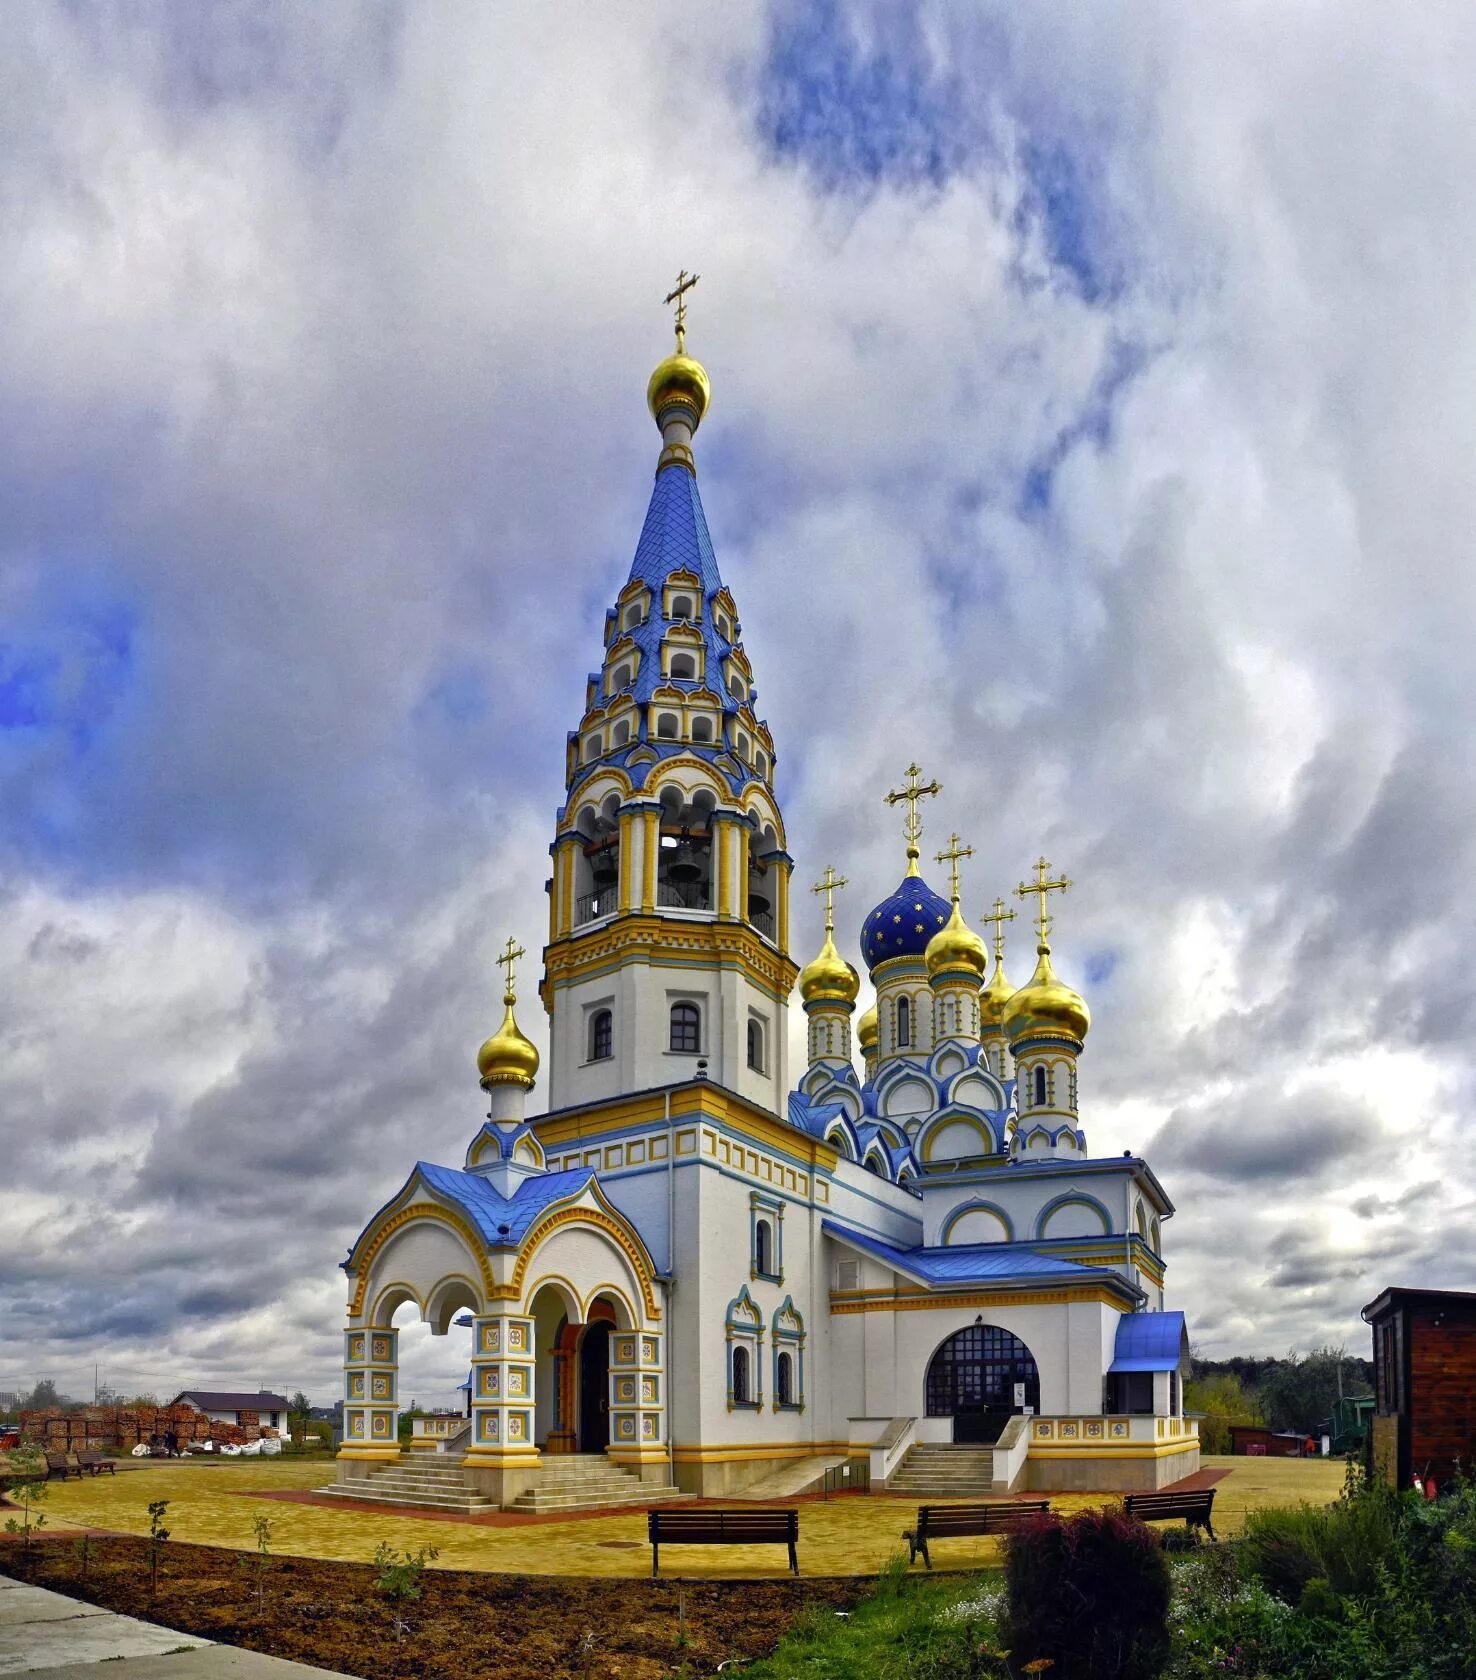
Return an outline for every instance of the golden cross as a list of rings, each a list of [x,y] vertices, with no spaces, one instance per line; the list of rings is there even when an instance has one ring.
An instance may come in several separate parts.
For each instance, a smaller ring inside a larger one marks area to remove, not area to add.
[[[505,969],[506,973],[505,985],[506,1001],[510,1002],[515,1001],[515,989],[514,970],[516,962],[526,954],[525,950],[516,944],[515,940],[509,935],[505,948],[496,960],[497,964]]]
[[[974,856],[974,848],[962,845],[960,836],[954,833],[949,836],[949,847],[934,856],[939,863],[947,862],[951,863],[951,894],[953,902],[957,904],[960,898],[959,879],[959,861],[964,858]]]
[[[883,795],[886,803],[894,805],[905,801],[909,806],[904,825],[904,833],[908,843],[908,875],[917,875],[916,861],[919,856],[917,842],[922,831],[922,823],[916,807],[922,798],[935,796],[941,792],[941,785],[935,780],[926,784],[919,783],[920,770],[914,761],[907,770],[908,783],[902,788]]]
[[[1054,891],[1065,891],[1074,884],[1064,875],[1054,881],[1048,878],[1050,866],[1042,855],[1035,864],[1036,878],[1035,883],[1020,883],[1015,890],[1020,898],[1035,894],[1038,900],[1037,921],[1038,941],[1044,944],[1052,927],[1052,918],[1046,914],[1047,895]]]
[[[828,865],[821,881],[810,888],[813,893],[825,893],[826,907],[826,933],[834,933],[833,912],[833,892],[848,886],[847,878],[836,875],[833,865]]]
[[[1004,922],[1016,919],[1017,912],[1005,909],[1005,901],[998,896],[994,902],[993,913],[980,918],[982,925],[993,925],[994,929],[993,937],[996,962],[1002,963],[1004,943]]]
[[[676,302],[675,325],[677,355],[685,354],[685,323],[686,305],[685,294],[699,282],[700,274],[690,274],[684,269],[679,273],[675,287],[664,299],[664,303],[668,305]]]

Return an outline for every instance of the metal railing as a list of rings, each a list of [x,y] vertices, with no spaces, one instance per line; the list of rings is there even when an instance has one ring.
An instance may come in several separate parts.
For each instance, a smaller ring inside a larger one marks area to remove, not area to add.
[[[617,906],[617,892],[614,886],[598,891],[577,896],[575,902],[575,925],[582,925],[614,912]]]
[[[688,883],[679,883],[666,879],[658,882],[657,901],[659,907],[705,910],[710,909],[710,884],[700,880]]]
[[[773,911],[760,911],[751,909],[749,919],[752,926],[771,940],[776,937],[776,920]]]

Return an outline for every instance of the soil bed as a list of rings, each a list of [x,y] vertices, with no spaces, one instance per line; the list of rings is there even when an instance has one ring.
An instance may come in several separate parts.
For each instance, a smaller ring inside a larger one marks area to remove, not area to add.
[[[241,1552],[200,1545],[165,1545],[156,1598],[150,1598],[146,1540],[98,1536],[84,1581],[71,1545],[58,1538],[38,1541],[26,1555],[15,1541],[0,1544],[0,1572],[184,1632],[373,1680],[528,1680],[659,1680],[683,1668],[692,1675],[712,1674],[720,1663],[767,1654],[807,1606],[849,1610],[874,1584],[859,1578],[733,1581],[599,1579],[426,1570],[422,1598],[403,1609],[411,1630],[397,1644],[387,1601],[375,1590],[373,1566],[294,1557],[270,1560],[264,1609],[256,1605],[254,1575]],[[684,1601],[686,1642],[679,1644],[679,1600]]]

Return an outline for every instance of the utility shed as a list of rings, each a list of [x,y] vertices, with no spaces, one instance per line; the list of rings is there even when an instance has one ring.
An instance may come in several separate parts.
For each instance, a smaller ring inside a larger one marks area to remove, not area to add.
[[[1393,1485],[1407,1488],[1415,1475],[1445,1484],[1455,1475],[1458,1464],[1469,1467],[1476,1457],[1476,1293],[1433,1290],[1390,1288],[1361,1310],[1373,1333],[1376,1403],[1372,1425],[1374,1474]]]

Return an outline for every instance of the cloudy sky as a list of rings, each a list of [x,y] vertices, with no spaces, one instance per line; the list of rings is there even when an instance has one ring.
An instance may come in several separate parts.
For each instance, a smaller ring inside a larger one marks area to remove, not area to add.
[[[1180,1208],[1166,1235],[1172,1293],[1207,1353],[1366,1343],[1357,1308],[1390,1282],[1474,1288],[1473,1038],[1476,428],[1474,14],[1469,7],[634,6],[536,7],[10,3],[0,10],[0,1388],[103,1380],[127,1391],[264,1382],[333,1393],[346,1244],[418,1157],[457,1163],[482,1111],[471,1058],[498,1015],[493,950],[509,933],[536,950],[565,739],[638,532],[658,443],[642,396],[670,334],[660,299],[679,266],[701,269],[690,335],[715,384],[698,449],[705,506],[780,752],[780,786],[801,878],[841,866],[845,931],[896,881],[902,842],[880,798],[913,756],[944,783],[924,844],[957,827],[977,848],[966,882],[976,914],[1043,850],[1078,883],[1058,909],[1058,964],[1093,1004],[1082,1104],[1094,1151],[1144,1150]],[[410,1390],[446,1399],[459,1350],[409,1338]],[[817,941],[818,905],[801,893],[800,957]]]

